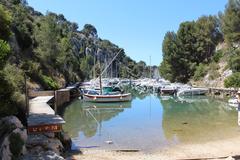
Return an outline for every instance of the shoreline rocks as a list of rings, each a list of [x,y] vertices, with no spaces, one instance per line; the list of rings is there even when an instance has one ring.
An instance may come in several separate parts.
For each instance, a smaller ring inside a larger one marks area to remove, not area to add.
[[[29,134],[28,137],[26,144],[26,147],[28,152],[23,158],[23,160],[39,159],[54,160],[60,160],[64,159],[63,156],[65,153],[71,149],[71,140],[67,134],[63,133],[49,133],[33,134]]]
[[[5,160],[17,159],[28,160],[36,159],[49,160],[64,160],[63,155],[71,150],[71,138],[67,134],[63,132],[59,133],[50,133],[32,134],[28,134],[21,122],[17,117],[14,116],[4,117],[4,118],[0,119],[0,157]]]
[[[26,130],[18,118],[14,116],[8,116],[10,117],[5,117],[0,120],[0,157],[5,160],[12,159],[17,159],[21,156],[25,154],[26,154],[26,150],[25,145],[27,138],[27,134]]]

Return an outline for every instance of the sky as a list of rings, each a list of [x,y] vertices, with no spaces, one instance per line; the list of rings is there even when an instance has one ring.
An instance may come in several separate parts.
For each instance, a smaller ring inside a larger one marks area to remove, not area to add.
[[[28,4],[38,11],[44,14],[49,11],[59,14],[62,14],[70,21],[78,23],[79,29],[80,31],[85,24],[91,24],[97,28],[98,36],[102,39],[107,39],[125,50],[126,55],[137,61],[143,60],[149,65],[159,65],[162,60],[162,43],[165,33],[169,31],[177,31],[180,23],[186,21],[197,20],[200,16],[207,15],[217,15],[219,11],[224,11],[225,5],[227,4],[227,0],[27,0]]]

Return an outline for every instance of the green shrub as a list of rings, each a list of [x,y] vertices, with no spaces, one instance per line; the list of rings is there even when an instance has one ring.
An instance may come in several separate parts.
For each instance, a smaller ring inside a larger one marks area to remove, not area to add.
[[[196,81],[201,79],[206,75],[207,71],[207,69],[205,65],[203,64],[199,64],[199,66],[197,66],[195,71],[194,74],[193,79]]]
[[[214,62],[213,62],[209,64],[209,70],[211,71],[218,70],[220,68],[218,64]]]
[[[214,62],[219,62],[219,61],[223,56],[224,54],[222,50],[217,51],[215,54],[214,54],[212,58]]]
[[[213,80],[219,77],[220,77],[220,73],[218,71],[220,67],[219,66],[217,63],[214,62],[210,64],[209,67],[209,78],[207,79],[212,80]]]
[[[240,72],[240,50],[236,50],[238,51],[235,51],[233,55],[231,55],[229,59],[228,64],[230,68],[233,72]]]
[[[11,115],[16,115],[18,110],[17,109],[16,105],[12,100],[12,98],[11,98],[14,92],[14,89],[12,85],[5,79],[3,74],[0,71],[0,100],[0,117],[3,117]]]
[[[2,69],[6,62],[6,60],[8,56],[8,55],[10,52],[10,47],[8,43],[3,40],[0,39],[0,69]]]
[[[235,88],[239,88],[240,86],[240,72],[235,72],[237,73],[233,73],[231,76],[227,77],[224,81],[224,86],[228,88],[231,87]]]
[[[7,63],[4,68],[3,71],[5,79],[9,82],[10,86],[11,84],[15,91],[15,92],[17,91],[21,93],[22,92],[23,94],[24,90],[24,74],[23,70],[19,69],[17,65],[13,64],[11,64]]]
[[[41,81],[44,88],[46,89],[53,90],[51,89],[55,90],[59,88],[58,84],[50,77],[49,76],[41,75]]]
[[[0,25],[1,23],[0,32],[0,39],[8,40],[8,39],[11,34],[11,29],[12,17],[10,13],[10,11],[9,13],[1,3],[0,5]]]
[[[19,159],[20,154],[22,150],[22,148],[24,144],[24,142],[21,137],[19,133],[12,133],[9,137],[10,144],[10,148],[11,152],[13,155],[12,160],[16,160]]]

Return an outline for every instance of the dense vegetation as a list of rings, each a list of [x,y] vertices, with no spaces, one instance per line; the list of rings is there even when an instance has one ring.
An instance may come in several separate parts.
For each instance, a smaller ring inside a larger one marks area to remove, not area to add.
[[[217,16],[201,16],[198,20],[189,22],[189,21],[181,23],[177,32],[167,32],[164,38],[162,49],[163,53],[163,60],[160,66],[160,74],[165,78],[173,82],[181,82],[186,83],[191,79],[198,80],[204,77],[208,71],[210,80],[220,76],[218,70],[219,68],[218,63],[221,58],[227,58],[228,65],[233,72],[233,74],[225,80],[225,87],[240,87],[239,83],[240,61],[240,0],[230,0],[226,6],[224,13],[221,13]],[[227,43],[227,49],[223,50],[216,50],[216,46],[222,43]]]
[[[79,30],[77,23],[67,21],[64,16],[49,12],[43,15],[39,12],[35,11],[32,7],[28,6],[26,1],[22,0],[0,0],[0,83],[0,94],[1,98],[0,105],[0,116],[16,113],[18,109],[14,106],[24,106],[24,74],[27,77],[28,87],[42,89],[57,89],[65,86],[69,84],[89,79],[94,77],[94,72],[101,62],[102,69],[107,65],[118,52],[121,52],[117,58],[113,63],[111,71],[106,72],[104,76],[123,77],[135,77],[148,76],[148,66],[142,61],[138,63],[133,60],[126,55],[123,49],[112,43],[108,40],[103,40],[98,37],[96,28],[92,25],[86,24],[82,30]]]

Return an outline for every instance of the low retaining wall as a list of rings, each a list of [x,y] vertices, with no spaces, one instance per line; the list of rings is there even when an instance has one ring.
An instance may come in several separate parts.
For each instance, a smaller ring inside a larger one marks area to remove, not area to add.
[[[213,88],[209,88],[209,94],[212,95],[216,95],[229,96],[233,96],[237,93],[238,89],[228,88],[215,88],[211,87]]]
[[[28,90],[28,97],[31,98],[37,97],[40,96],[54,96],[54,91],[38,91]]]

